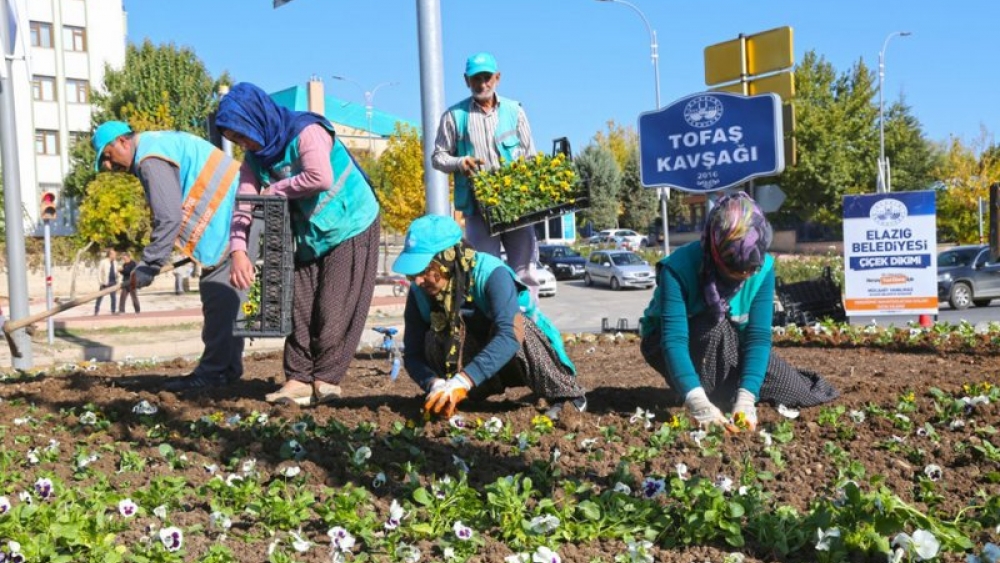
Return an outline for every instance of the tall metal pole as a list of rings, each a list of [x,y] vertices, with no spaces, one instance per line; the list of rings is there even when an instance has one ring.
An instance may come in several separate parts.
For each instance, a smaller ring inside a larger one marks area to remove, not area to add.
[[[15,98],[13,88],[13,38],[7,33],[11,28],[5,4],[0,10],[0,52],[3,56],[3,71],[0,75],[0,155],[2,165],[8,270],[8,281],[10,300],[8,316],[12,321],[29,316],[24,229],[22,218],[22,202],[15,122]],[[18,370],[27,370],[33,367],[31,340],[25,329],[19,329],[10,335],[22,356],[12,358],[12,367]],[[21,28],[20,33],[26,32]]]
[[[431,163],[438,124],[445,107],[444,97],[443,56],[441,27],[440,0],[417,0],[418,38],[419,50],[421,98],[421,111],[424,155],[424,175],[426,194],[426,213],[445,215],[451,215],[448,178],[444,173],[434,170]]]
[[[660,95],[660,85],[658,61],[659,60],[657,34],[642,11],[634,5],[624,0],[597,0],[603,2],[608,2],[620,4],[626,6],[638,14],[645,26],[650,37],[650,43],[651,59],[653,64],[654,72],[655,100],[656,109],[661,108]],[[669,254],[669,235],[668,212],[668,201],[670,194],[669,188],[658,188],[658,192],[660,201],[663,236],[663,244],[662,249],[665,256]]]
[[[44,269],[46,289],[46,308],[50,310],[54,307],[54,299],[52,281],[51,242],[51,220],[46,218],[43,222],[44,252]],[[51,346],[54,342],[54,317],[50,316],[47,320],[47,343]]]
[[[905,31],[897,31],[889,34],[885,39],[882,48],[879,53],[879,120],[880,148],[878,165],[879,171],[877,190],[880,193],[890,192],[891,188],[885,154],[884,127],[884,85],[885,63],[884,65],[885,52],[890,41],[893,37],[898,36],[904,37],[911,35],[911,32]]]

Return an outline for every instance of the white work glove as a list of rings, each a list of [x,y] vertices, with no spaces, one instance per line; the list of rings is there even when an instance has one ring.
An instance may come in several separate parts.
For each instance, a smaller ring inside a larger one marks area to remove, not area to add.
[[[436,390],[432,389],[428,395],[424,407],[425,412],[435,414],[449,418],[456,413],[458,404],[464,400],[473,386],[472,379],[460,372],[448,379],[443,386]]]
[[[757,413],[755,405],[756,400],[753,394],[745,389],[740,388],[737,393],[733,409],[733,418],[736,423],[737,415],[741,413],[746,423],[746,428],[753,432],[756,428],[757,424]],[[738,423],[736,426],[739,427]]]
[[[428,397],[438,391],[443,389],[447,384],[447,380],[442,378],[435,377],[431,381],[430,387],[427,392]]]
[[[698,423],[701,426],[708,426],[714,424],[726,425],[727,421],[721,410],[711,403],[706,394],[703,387],[698,387],[692,390],[686,395],[684,403],[690,414]]]

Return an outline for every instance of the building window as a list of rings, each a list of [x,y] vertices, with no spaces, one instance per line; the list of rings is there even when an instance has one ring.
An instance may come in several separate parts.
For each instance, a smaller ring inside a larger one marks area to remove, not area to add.
[[[34,75],[31,80],[33,99],[37,101],[56,101],[55,86],[55,77],[47,76]]]
[[[68,103],[79,103],[84,104],[89,102],[89,84],[86,80],[70,79],[66,79],[66,98]]]
[[[30,30],[31,44],[33,47],[48,48],[53,48],[53,38],[52,25],[49,23],[32,21],[30,24]]]
[[[58,155],[59,151],[58,132],[51,130],[36,130],[35,135],[35,146],[36,154],[41,155]]]
[[[83,132],[69,131],[68,137],[69,145],[70,149],[82,140],[89,140],[90,136],[90,132]]]
[[[64,26],[63,31],[64,50],[69,51],[83,52],[86,51],[86,32],[83,27]]]

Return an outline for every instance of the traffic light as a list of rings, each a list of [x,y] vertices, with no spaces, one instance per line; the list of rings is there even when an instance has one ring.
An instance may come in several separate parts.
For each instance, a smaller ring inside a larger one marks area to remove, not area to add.
[[[57,202],[56,193],[49,191],[42,192],[40,207],[40,216],[42,220],[55,220],[57,213]]]

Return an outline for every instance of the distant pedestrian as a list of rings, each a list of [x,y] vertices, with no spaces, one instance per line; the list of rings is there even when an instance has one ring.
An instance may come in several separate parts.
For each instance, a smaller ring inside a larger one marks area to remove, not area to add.
[[[129,252],[122,252],[122,265],[120,271],[122,279],[126,281],[122,284],[119,299],[119,312],[124,314],[126,306],[126,297],[131,296],[134,313],[140,313],[140,306],[137,291],[134,291],[129,282],[131,275],[137,264],[131,257]]]
[[[519,102],[498,95],[497,90],[501,77],[496,59],[489,53],[482,52],[469,57],[466,63],[464,81],[472,94],[447,110],[440,119],[431,164],[436,170],[454,175],[454,207],[462,212],[465,222],[465,236],[475,249],[503,259],[515,272],[523,284],[528,287],[532,298],[537,303],[540,281],[536,278],[534,265],[539,253],[534,226],[530,225],[491,236],[485,219],[476,207],[476,199],[471,178],[480,170],[495,170],[521,159],[534,157],[536,153],[529,123],[525,112]],[[506,259],[502,258],[501,245],[506,253]]]
[[[244,339],[232,335],[242,296],[229,282],[230,263],[228,249],[230,227],[239,181],[239,163],[204,139],[185,132],[173,131],[134,132],[127,123],[109,120],[95,130],[92,143],[97,155],[95,169],[130,173],[139,178],[154,219],[150,241],[131,275],[132,288],[140,289],[150,285],[163,266],[168,265],[173,248],[203,265],[199,286],[204,322],[202,333],[204,349],[197,366],[191,374],[171,379],[164,384],[164,390],[175,391],[224,386],[238,381],[243,373]]]
[[[95,273],[95,278],[100,290],[117,285],[119,281],[119,266],[117,260],[116,251],[113,249],[108,249],[104,258],[100,260]],[[117,292],[112,292],[110,296],[112,314],[117,314]],[[94,312],[95,316],[99,314],[101,304],[103,300],[103,296],[96,300]]]
[[[334,131],[331,122],[316,113],[292,111],[277,105],[261,88],[249,83],[238,83],[221,99],[215,124],[225,137],[246,151],[240,175],[239,193],[255,195],[261,192],[287,198],[295,244],[293,282],[292,333],[287,337],[284,350],[284,370],[287,380],[280,389],[265,396],[267,402],[312,405],[338,399],[341,391],[339,385],[352,361],[363,332],[374,291],[377,270],[380,226],[379,206],[369,180]],[[249,205],[240,207],[234,215],[230,247],[233,264],[231,281],[236,288],[249,288],[256,278],[253,263],[247,253],[247,235],[252,220]]]

